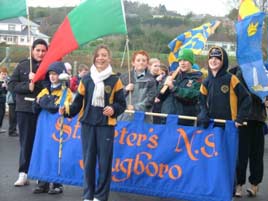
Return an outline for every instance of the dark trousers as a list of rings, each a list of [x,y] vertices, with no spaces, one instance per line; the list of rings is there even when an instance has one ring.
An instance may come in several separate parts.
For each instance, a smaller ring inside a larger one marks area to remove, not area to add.
[[[152,111],[154,113],[161,113],[162,102],[158,102],[160,103],[154,103]],[[153,123],[156,124],[161,124],[163,120],[162,121],[163,117],[153,116]]]
[[[35,136],[35,133],[37,121],[37,114],[35,114],[27,112],[17,112],[17,120],[20,136],[19,134],[20,144],[20,151],[19,168],[19,172],[23,172],[27,173],[28,171],[30,161],[32,152],[33,144]]]
[[[237,185],[241,185],[245,184],[246,180],[247,166],[249,162],[249,182],[254,185],[258,185],[262,181],[263,177],[263,172],[264,164],[263,160],[264,152],[264,123],[257,121],[248,121],[247,126],[239,127],[239,141],[237,167],[236,173]]]
[[[108,199],[110,189],[112,164],[113,150],[114,127],[110,126],[93,126],[82,124],[81,130],[82,144],[83,157],[84,165],[84,192],[83,196],[85,200],[86,199],[93,200],[94,197],[102,201],[107,201]],[[97,169],[99,174],[97,180],[95,175],[96,171],[96,166],[98,160],[98,167]]]
[[[2,127],[3,120],[5,115],[5,110],[6,108],[5,103],[0,103],[0,127]]]
[[[17,121],[15,109],[15,104],[11,104],[7,105],[9,106],[9,126],[8,133],[9,135],[16,134],[17,130],[16,128],[17,124]]]

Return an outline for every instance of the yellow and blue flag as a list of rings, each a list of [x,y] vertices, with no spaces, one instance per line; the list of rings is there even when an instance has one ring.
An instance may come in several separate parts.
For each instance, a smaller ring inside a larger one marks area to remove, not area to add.
[[[253,0],[241,0],[238,13],[238,21],[240,21],[244,19],[246,17],[257,13],[260,12],[260,9],[258,8]]]
[[[220,24],[220,21],[213,21],[204,24],[200,26],[187,31],[181,34],[171,41],[168,45],[169,49],[170,48],[171,52],[169,55],[168,60],[170,67],[171,71],[175,70],[176,69],[178,65],[178,61],[177,60],[179,51],[184,48],[191,49],[195,55],[197,55],[201,54],[202,50],[204,47],[208,37],[212,34],[213,34],[216,29]]]
[[[249,16],[246,16],[243,20],[236,22],[237,40],[237,61],[240,66],[242,70],[243,77],[250,92],[258,96],[264,101],[266,96],[268,96],[268,80],[267,71],[264,65],[262,50],[262,30],[263,22],[265,17],[265,13],[261,12],[257,12]]]

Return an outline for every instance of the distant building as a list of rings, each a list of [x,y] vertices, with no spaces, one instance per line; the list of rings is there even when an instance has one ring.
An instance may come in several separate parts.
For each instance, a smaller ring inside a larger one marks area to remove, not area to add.
[[[0,20],[0,43],[5,43],[11,45],[21,45],[26,46],[31,45],[34,40],[38,38],[44,39],[44,40],[48,42],[50,37],[44,34],[39,31],[39,25],[31,21],[29,23],[31,28],[30,29],[30,38],[29,40],[28,33],[28,20],[24,17],[16,17],[18,18],[13,18],[2,20]]]
[[[137,18],[138,16],[138,14],[134,13],[126,13],[126,17],[131,18]]]
[[[205,44],[205,46],[202,52],[202,55],[207,55],[210,48],[214,46],[219,46],[225,49],[228,54],[228,56],[236,56],[236,44],[232,42],[220,41],[207,41]]]
[[[153,18],[164,18],[166,16],[164,15],[153,15]]]

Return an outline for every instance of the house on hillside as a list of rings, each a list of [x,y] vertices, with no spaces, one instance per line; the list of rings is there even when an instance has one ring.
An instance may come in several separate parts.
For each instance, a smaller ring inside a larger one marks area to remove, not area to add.
[[[13,18],[2,20],[0,20],[0,43],[5,43],[9,45],[20,45],[24,46],[31,45],[33,41],[39,38],[43,39],[48,42],[50,37],[44,34],[39,31],[39,25],[31,21],[28,23],[28,20],[24,17],[15,17],[17,18]],[[28,24],[31,24],[30,25],[30,38],[29,40],[28,33]]]
[[[156,18],[164,18],[166,16],[164,15],[153,15],[154,20]]]
[[[202,55],[208,55],[208,52],[211,47],[215,46],[219,46],[225,49],[228,54],[228,56],[236,56],[236,43],[228,41],[214,41],[210,40],[205,43],[205,46],[203,50],[202,51]]]

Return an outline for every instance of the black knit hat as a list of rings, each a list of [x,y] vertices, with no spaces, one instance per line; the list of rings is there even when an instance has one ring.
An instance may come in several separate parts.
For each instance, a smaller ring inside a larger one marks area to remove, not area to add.
[[[212,57],[215,57],[222,61],[223,61],[223,54],[222,49],[216,46],[212,47],[209,51],[209,53],[208,56],[210,60]]]
[[[56,74],[60,74],[64,72],[62,71],[66,71],[64,63],[62,62],[56,61],[58,62],[55,62],[51,64],[50,65],[48,69],[48,72],[52,71],[58,73]]]

